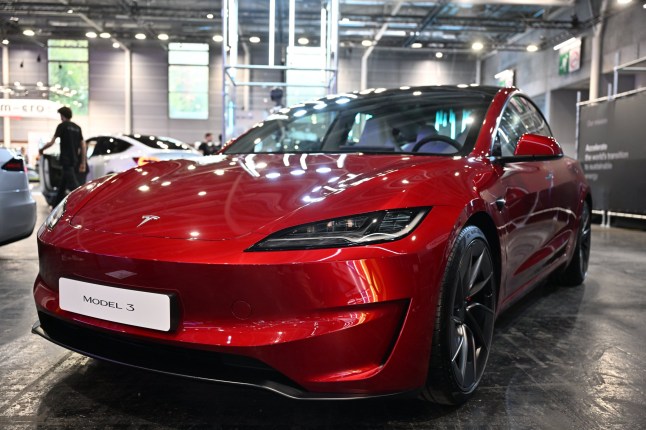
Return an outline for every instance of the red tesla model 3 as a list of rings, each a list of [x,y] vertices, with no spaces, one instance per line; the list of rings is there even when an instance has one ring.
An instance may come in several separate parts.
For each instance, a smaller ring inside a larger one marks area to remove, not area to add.
[[[295,398],[366,397],[416,391],[430,401],[453,405],[465,401],[479,385],[491,348],[495,316],[547,277],[571,286],[584,282],[590,249],[590,191],[578,162],[564,156],[542,114],[526,96],[512,88],[434,86],[392,90],[374,89],[335,96],[281,110],[227,145],[220,154],[197,160],[161,161],[93,181],[74,192],[54,210],[38,232],[40,270],[33,290],[39,318],[32,331],[55,343],[88,356],[170,374],[261,387]]]

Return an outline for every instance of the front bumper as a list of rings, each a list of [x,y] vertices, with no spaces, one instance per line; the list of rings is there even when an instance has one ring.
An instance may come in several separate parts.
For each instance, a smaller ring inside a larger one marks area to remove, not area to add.
[[[61,320],[39,312],[39,320],[32,326],[32,332],[55,344],[90,357],[136,368],[193,379],[264,389],[294,399],[312,399],[316,400],[337,399],[351,399],[394,395],[399,393],[380,394],[370,393],[318,393],[309,391],[279,372],[262,362],[246,356],[166,345],[98,331]]]
[[[202,379],[262,387],[294,398],[337,398],[379,396],[416,390],[425,384],[440,280],[445,257],[446,240],[437,240],[414,248],[404,240],[370,249],[355,248],[301,252],[245,253],[225,248],[216,242],[184,241],[145,237],[127,237],[85,230],[81,232],[62,221],[53,232],[42,230],[39,234],[40,273],[34,286],[34,296],[40,320],[34,332],[60,345],[89,356],[145,369]],[[61,310],[59,302],[59,280],[63,277],[107,286],[173,295],[177,297],[178,323],[168,332],[136,327]]]

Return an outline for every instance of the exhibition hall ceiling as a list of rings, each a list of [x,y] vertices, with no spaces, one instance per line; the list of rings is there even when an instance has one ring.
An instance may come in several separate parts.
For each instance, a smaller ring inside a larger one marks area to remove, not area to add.
[[[594,22],[594,18],[575,15],[574,0],[520,0],[394,1],[340,0],[339,5],[339,46],[346,48],[373,46],[392,49],[409,49],[420,48],[440,52],[469,52],[479,42],[483,51],[501,50],[520,51],[533,44],[537,49],[545,49],[561,39],[581,31]],[[29,41],[43,45],[51,38],[73,38],[90,37],[128,46],[144,36],[149,43],[200,42],[218,43],[223,27],[221,0],[112,0],[66,0],[52,1],[22,0],[18,1],[4,1],[0,7],[0,36],[6,45],[15,41]],[[278,46],[287,44],[290,3],[295,5],[295,35],[302,44],[316,45],[320,43],[321,8],[329,2],[318,0],[238,0],[238,19],[240,40],[245,43],[264,43],[269,39],[270,17],[270,3],[275,6],[275,40]],[[591,0],[589,10],[593,11],[598,1]],[[532,37],[520,37],[533,30]]]

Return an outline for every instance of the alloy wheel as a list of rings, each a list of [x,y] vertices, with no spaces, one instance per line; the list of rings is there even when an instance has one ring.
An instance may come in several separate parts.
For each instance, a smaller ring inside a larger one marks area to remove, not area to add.
[[[457,384],[463,392],[470,392],[476,387],[483,373],[490,352],[494,322],[495,297],[493,264],[489,250],[485,242],[481,240],[474,240],[469,245],[462,256],[460,263],[456,289],[454,298],[450,329],[450,355],[451,367]]]

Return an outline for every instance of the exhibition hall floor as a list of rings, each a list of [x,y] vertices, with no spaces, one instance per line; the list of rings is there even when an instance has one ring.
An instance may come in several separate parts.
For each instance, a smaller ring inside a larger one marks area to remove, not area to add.
[[[400,398],[342,401],[294,401],[260,390],[220,385],[166,376],[96,361],[56,346],[30,332],[36,317],[31,291],[38,269],[35,231],[31,238],[0,248],[0,429],[62,428],[242,428],[417,429],[432,428],[571,429],[646,428],[646,410],[644,406],[646,381],[646,232],[593,226],[593,244],[588,278],[582,287],[568,288],[546,285],[532,293],[497,320],[492,355],[479,390],[466,405],[451,408],[429,405],[415,399]],[[41,195],[35,195],[39,205],[39,226],[48,213]]]

